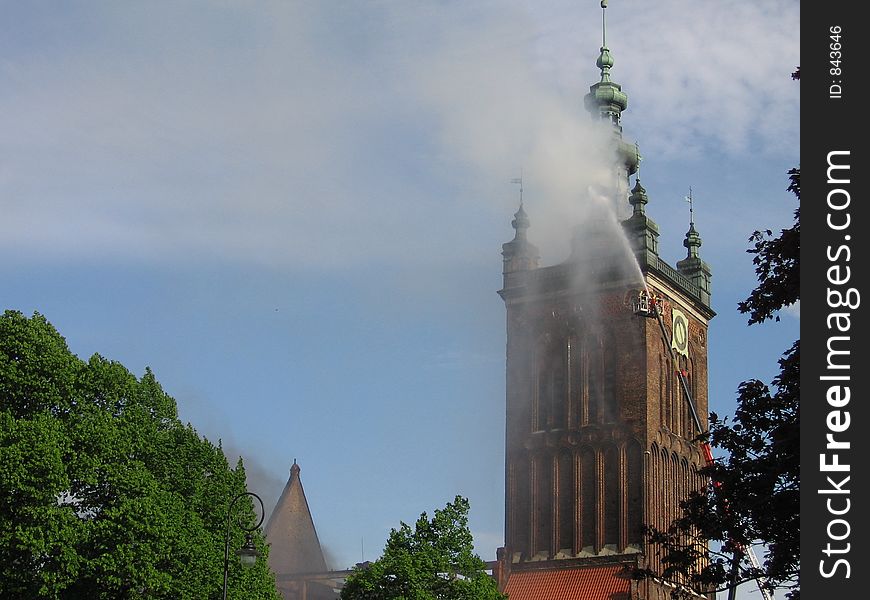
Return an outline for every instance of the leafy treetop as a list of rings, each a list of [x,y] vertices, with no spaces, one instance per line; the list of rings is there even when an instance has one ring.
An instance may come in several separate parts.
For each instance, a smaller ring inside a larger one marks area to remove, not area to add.
[[[424,511],[413,528],[404,523],[391,531],[382,557],[375,562],[358,565],[349,577],[341,594],[342,600],[492,600],[507,598],[498,592],[496,581],[485,572],[486,565],[473,551],[473,539],[468,527],[469,501],[457,495],[453,502],[447,504],[444,509],[436,510],[431,520]]]
[[[139,380],[120,364],[95,355],[86,362],[75,356],[55,328],[39,313],[29,318],[13,310],[0,315],[0,597],[12,599],[112,599],[137,597],[198,600],[221,596],[226,515],[229,500],[246,489],[243,465],[230,469],[223,451],[178,420],[176,402],[164,392],[150,369]],[[278,600],[274,580],[263,559],[251,571],[243,571],[237,561],[231,561],[230,592],[234,597]],[[239,518],[254,519],[253,507],[249,502],[240,509]],[[233,531],[233,548],[242,545],[242,531]],[[261,535],[255,541],[265,558],[268,550]]]

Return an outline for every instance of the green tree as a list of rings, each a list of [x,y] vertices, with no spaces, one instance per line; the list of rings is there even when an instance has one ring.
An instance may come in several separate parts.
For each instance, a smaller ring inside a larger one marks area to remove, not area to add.
[[[425,512],[421,514],[413,529],[405,523],[391,531],[382,557],[374,562],[357,566],[349,577],[341,594],[342,600],[493,600],[507,598],[498,592],[496,583],[485,571],[485,564],[473,551],[473,540],[468,527],[469,501],[457,495],[452,503],[448,503],[444,509],[436,510],[431,521]]]
[[[690,582],[708,588],[723,589],[742,582],[757,580],[770,589],[785,589],[789,598],[799,599],[800,520],[799,515],[800,340],[796,340],[779,359],[779,372],[769,386],[755,378],[739,385],[736,410],[732,419],[710,414],[709,440],[713,446],[725,451],[725,458],[703,470],[717,484],[711,492],[693,494],[683,505],[683,516],[672,524],[668,531],[650,531],[649,541],[659,546],[667,566],[662,576]],[[754,232],[750,239],[758,285],[738,307],[740,312],[749,315],[749,325],[779,319],[778,312],[799,302],[800,207],[794,210],[794,224],[774,237],[771,230]],[[742,550],[758,543],[764,548],[762,564],[756,569],[744,559]],[[800,168],[789,170],[789,190],[800,200]],[[708,553],[707,540],[716,542],[717,552]],[[799,80],[799,69],[792,77]]]
[[[0,598],[164,598],[197,600],[220,597],[222,586],[226,513],[230,499],[246,490],[243,464],[230,469],[223,451],[178,419],[175,401],[164,392],[150,370],[139,380],[120,364],[96,355],[84,363],[69,350],[64,339],[43,316],[8,311],[0,317]],[[264,559],[249,571],[243,571],[236,561],[231,561],[230,596],[275,600],[279,597]],[[248,501],[233,518],[254,520],[254,507]],[[244,543],[241,530],[233,531],[233,548]],[[255,539],[264,557],[268,554],[261,534]]]

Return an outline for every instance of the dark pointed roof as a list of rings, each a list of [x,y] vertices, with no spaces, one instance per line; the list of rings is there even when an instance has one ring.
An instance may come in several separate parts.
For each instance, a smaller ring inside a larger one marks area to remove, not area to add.
[[[294,460],[288,481],[272,513],[265,530],[266,539],[270,545],[268,561],[272,571],[278,575],[324,572],[328,570],[315,528],[299,475],[301,469]]]

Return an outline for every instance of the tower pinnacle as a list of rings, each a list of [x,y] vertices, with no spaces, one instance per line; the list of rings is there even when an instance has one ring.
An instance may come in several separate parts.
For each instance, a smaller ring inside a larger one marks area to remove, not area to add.
[[[510,274],[537,268],[539,256],[538,249],[527,240],[527,231],[530,225],[530,221],[523,207],[523,190],[522,177],[510,181],[520,185],[520,202],[511,224],[515,231],[514,239],[507,243],[503,244],[504,270],[506,281],[510,278]]]
[[[628,99],[626,94],[622,92],[619,84],[612,82],[610,74],[614,61],[606,42],[606,16],[607,0],[601,0],[602,14],[602,43],[596,64],[600,71],[600,81],[590,87],[590,91],[585,98],[585,106],[592,114],[608,120],[621,132],[620,119],[621,112],[627,108]]]
[[[677,262],[678,271],[689,278],[698,288],[702,301],[709,306],[711,286],[711,269],[700,257],[699,249],[702,244],[702,239],[695,227],[694,218],[694,200],[690,186],[689,195],[684,198],[689,203],[690,223],[683,244],[687,251],[686,258]]]

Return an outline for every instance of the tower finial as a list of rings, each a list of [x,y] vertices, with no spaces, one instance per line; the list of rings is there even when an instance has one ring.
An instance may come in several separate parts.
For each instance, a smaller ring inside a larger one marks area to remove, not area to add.
[[[699,249],[702,244],[702,239],[695,227],[694,220],[694,203],[693,192],[690,185],[688,196],[683,197],[689,204],[689,227],[682,245],[687,249],[686,258],[676,263],[678,271],[690,279],[697,288],[701,302],[710,307],[710,294],[711,272],[709,267],[700,257]]]
[[[688,195],[683,198],[689,203],[689,213],[690,221],[688,230],[684,241],[684,245],[688,251],[687,258],[698,258],[698,249],[701,245],[701,240],[700,236],[695,228],[693,209],[694,200],[691,186],[690,185]]]
[[[511,184],[519,184],[519,207],[522,208],[523,206],[523,185],[522,168],[521,173],[519,178],[511,179]]]
[[[600,70],[600,78],[599,82],[590,87],[590,92],[585,97],[586,108],[594,115],[612,122],[620,133],[621,127],[619,123],[620,115],[627,107],[628,102],[627,95],[621,90],[621,86],[611,81],[610,69],[614,66],[614,61],[606,42],[606,16],[607,0],[601,0],[600,4],[602,9],[602,43],[596,65]]]
[[[689,194],[684,198],[689,204],[690,228],[694,227],[693,203],[692,189],[689,185]]]

